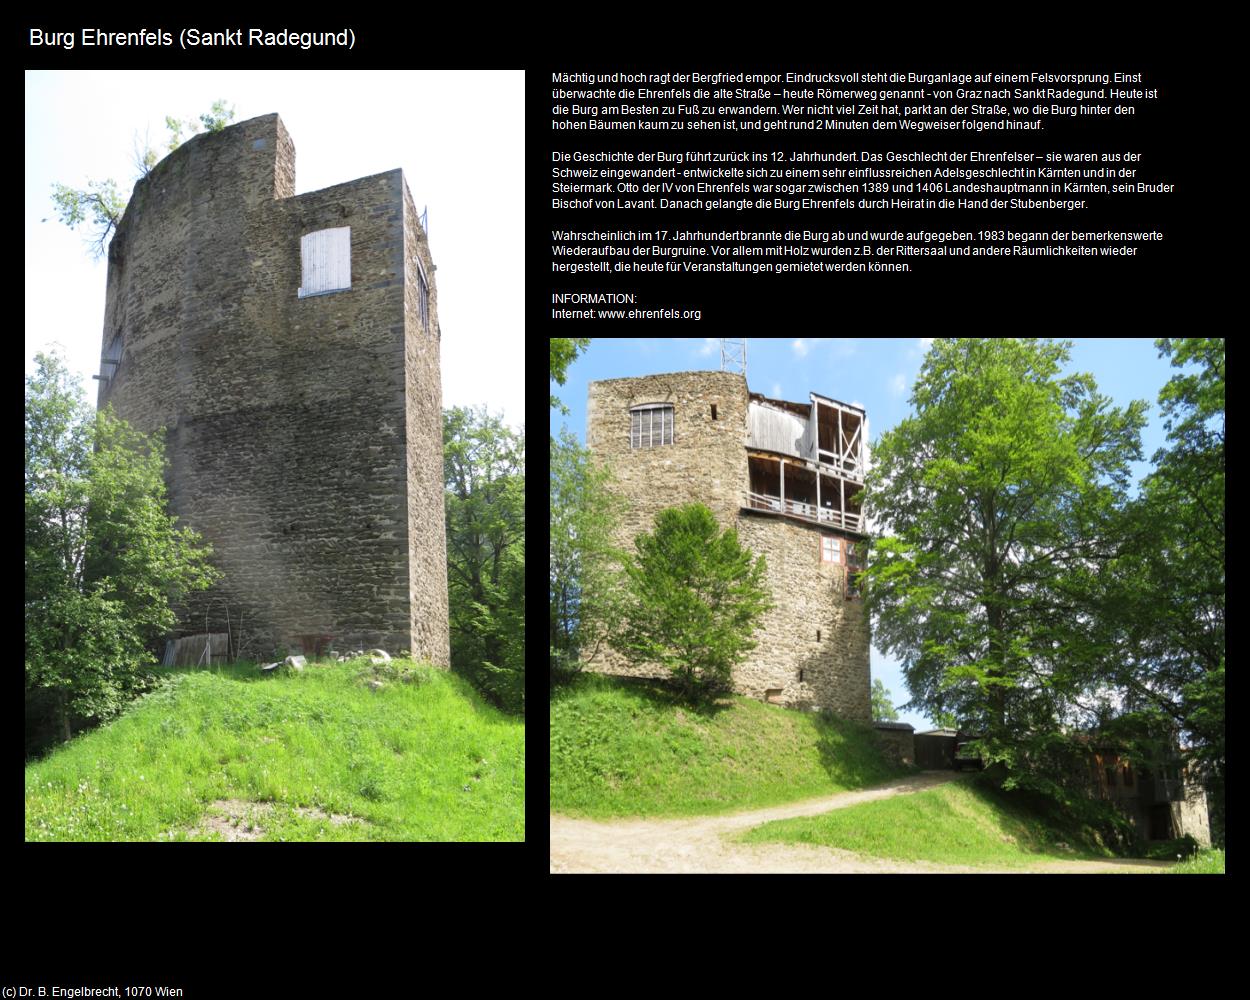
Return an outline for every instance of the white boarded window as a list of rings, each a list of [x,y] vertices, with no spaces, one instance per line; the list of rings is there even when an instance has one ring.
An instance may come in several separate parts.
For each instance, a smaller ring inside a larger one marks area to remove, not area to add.
[[[351,288],[350,226],[317,231],[304,235],[301,239],[301,284],[297,294],[300,298]]]

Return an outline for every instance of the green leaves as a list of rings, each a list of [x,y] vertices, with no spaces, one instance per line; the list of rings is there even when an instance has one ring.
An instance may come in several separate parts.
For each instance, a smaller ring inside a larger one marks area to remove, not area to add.
[[[208,112],[200,114],[196,119],[181,120],[166,115],[165,124],[170,136],[167,144],[170,152],[178,148],[184,140],[183,133],[184,128],[191,137],[202,130],[210,133],[221,131],[234,119],[236,113],[233,106],[228,106],[223,98],[213,102]]]
[[[872,717],[874,721],[897,721],[898,714],[890,700],[890,691],[885,688],[881,678],[873,679],[871,694]]]
[[[523,711],[525,656],[524,437],[481,409],[454,408],[444,412],[444,467],[448,562],[449,616],[452,664],[509,711]]]
[[[89,181],[86,189],[75,189],[59,183],[53,183],[53,201],[60,220],[67,226],[72,229],[89,222],[91,228],[87,242],[93,256],[97,259],[102,256],[112,234],[118,225],[126,206],[126,202],[117,189],[116,182],[111,179],[100,181]]]
[[[59,358],[39,354],[37,373],[26,380],[25,556],[26,686],[61,691],[64,729],[71,715],[106,719],[147,684],[146,668],[155,661],[147,649],[175,623],[169,602],[210,584],[215,574],[207,562],[209,551],[189,529],[179,529],[165,510],[162,439],[143,436],[105,411],[93,415],[82,399],[81,389]]]
[[[712,512],[700,503],[661,511],[656,517],[654,532],[636,537],[636,556],[625,564],[628,594],[620,630],[611,640],[615,648],[634,663],[660,663],[673,671],[687,696],[704,695],[728,688],[733,666],[757,645],[751,637],[760,618],[773,604],[764,580],[766,565],[763,555],[755,558],[739,544],[735,530],[720,531]]]
[[[611,541],[625,502],[607,487],[611,477],[607,469],[595,464],[590,454],[566,428],[559,437],[551,439],[550,474],[549,605],[550,622],[549,647],[552,680],[558,681],[579,670],[582,657],[594,657],[617,616],[617,584],[619,576],[619,556]]]
[[[590,338],[550,338],[550,379],[560,385],[564,385],[567,368],[581,352],[585,350],[590,342]],[[550,405],[566,415],[569,411],[555,395],[550,395]]]
[[[58,183],[53,184],[53,200],[59,219],[72,230],[88,223],[89,229],[87,244],[93,257],[97,259],[103,255],[126,210],[127,198],[120,193],[114,180],[89,181],[86,188],[79,189]],[[185,122],[168,115],[164,121],[170,134],[168,148],[171,153],[182,143],[184,127],[192,135],[201,131],[218,132],[235,118],[235,110],[223,100],[216,100],[208,112]],[[140,178],[147,177],[157,162],[156,151],[136,138],[134,162]]]
[[[1174,366],[1189,368],[1171,379],[1159,393],[1170,445],[1154,455],[1155,468],[1119,524],[1125,549],[1099,579],[1102,608],[1119,623],[1119,650],[1113,662],[1115,682],[1125,691],[1134,716],[1151,718],[1153,732],[1169,729],[1182,731],[1192,759],[1205,771],[1211,788],[1213,826],[1217,839],[1222,839],[1224,774],[1226,766],[1224,669],[1226,636],[1225,590],[1226,586],[1224,412],[1224,338],[1158,340],[1161,353],[1172,355]]]
[[[868,600],[876,618],[875,641],[901,658],[914,704],[932,713],[953,714],[963,727],[999,740],[1024,741],[1074,719],[1106,647],[1087,612],[1094,568],[1117,551],[1113,517],[1127,504],[1128,461],[1140,456],[1138,433],[1144,420],[1144,403],[1113,410],[1088,375],[1061,376],[1069,345],[1042,340],[936,340],[913,389],[914,414],[882,437],[876,447],[864,503],[879,527],[868,575]]]

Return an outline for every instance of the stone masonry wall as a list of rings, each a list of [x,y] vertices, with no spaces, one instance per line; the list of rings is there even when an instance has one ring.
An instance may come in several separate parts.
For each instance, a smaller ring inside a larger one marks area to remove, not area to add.
[[[746,478],[745,437],[746,433],[747,389],[745,377],[731,373],[704,371],[592,382],[589,386],[587,444],[597,460],[612,470],[613,488],[628,499],[615,542],[632,553],[635,535],[653,530],[655,514],[666,508],[696,502],[707,504],[723,527],[734,526],[739,500],[735,499]],[[674,424],[673,444],[633,449],[630,444],[631,407],[647,403],[672,403]],[[602,672],[638,676],[666,676],[662,667],[632,667],[611,650],[602,649],[591,667]],[[711,405],[718,407],[715,421],[711,416]]]
[[[1173,828],[1177,836],[1190,835],[1203,847],[1208,848],[1212,845],[1206,792],[1199,783],[1187,780],[1184,785],[1184,798],[1179,801],[1171,802],[1170,806]]]
[[[820,562],[820,528],[773,516],[742,512],[742,494],[748,484],[746,437],[748,393],[744,376],[704,370],[594,382],[589,386],[587,445],[597,458],[612,470],[615,489],[628,500],[617,542],[631,551],[634,535],[652,529],[655,514],[664,508],[697,501],[708,505],[723,527],[736,527],[742,544],[765,557],[775,605],[755,635],[758,646],[734,672],[735,689],[741,693],[795,707],[823,707],[849,718],[870,719],[869,624],[860,600],[845,600],[843,567]],[[630,407],[659,401],[674,404],[674,444],[645,448],[630,448]],[[667,676],[659,665],[632,667],[611,651],[601,651],[587,667],[598,672],[639,676]],[[716,420],[711,419],[711,404],[717,404]]]
[[[875,723],[873,726],[878,743],[884,755],[903,765],[914,765],[916,761],[913,727],[905,724]]]
[[[294,197],[294,147],[276,114],[188,140],[139,183],[112,244],[104,341],[120,332],[124,352],[111,380],[101,382],[100,398],[142,431],[168,427],[170,508],[214,546],[214,562],[225,574],[219,585],[180,609],[183,632],[216,631],[224,631],[226,606],[237,633],[241,614],[248,655],[267,656],[309,634],[412,652],[446,664],[446,590],[441,492],[441,428],[437,336],[432,349],[411,340],[407,316],[406,187],[398,170]],[[309,231],[351,226],[351,289],[300,299],[300,238]],[[420,618],[432,623],[415,634],[411,593],[414,562],[431,597]],[[442,561],[441,591],[428,563]],[[422,515],[410,518],[415,487]]]
[[[756,635],[757,647],[737,669],[734,679],[742,692],[764,700],[769,691],[780,691],[767,700],[795,707],[821,707],[845,717],[867,721],[871,718],[869,666],[870,630],[862,599],[846,600],[844,566],[821,562],[821,535],[837,533],[773,516],[748,512],[739,516],[739,537],[743,544],[767,559],[767,580],[773,594],[774,608],[766,614]]]
[[[437,318],[436,268],[431,259],[426,236],[421,227],[410,192],[403,186],[405,277],[405,344],[409,569],[408,583],[413,649],[422,649],[430,660],[440,666],[449,666],[447,564],[444,519],[442,401],[439,357],[441,336]],[[428,324],[421,323],[418,296],[418,259],[428,282]]]

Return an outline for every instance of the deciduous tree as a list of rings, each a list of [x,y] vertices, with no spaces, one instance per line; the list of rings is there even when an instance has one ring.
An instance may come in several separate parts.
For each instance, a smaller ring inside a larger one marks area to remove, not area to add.
[[[1123,691],[1129,711],[1124,728],[1157,736],[1160,731],[1179,735],[1208,780],[1216,837],[1222,840],[1224,783],[1226,764],[1225,723],[1225,389],[1223,337],[1158,340],[1160,353],[1171,357],[1173,365],[1192,369],[1172,377],[1158,397],[1166,420],[1168,446],[1154,455],[1154,468],[1125,519],[1137,543],[1111,565],[1101,579],[1104,616],[1119,623],[1120,651],[1109,663],[1115,683]]]
[[[733,666],[757,645],[752,637],[760,618],[773,604],[765,580],[766,562],[741,546],[732,527],[721,532],[712,512],[700,503],[662,510],[656,517],[654,532],[640,534],[635,540],[636,554],[625,563],[627,593],[620,626],[612,640],[615,649],[636,664],[660,664],[672,671],[681,691],[695,700],[730,688]]]
[[[552,681],[557,681],[579,670],[584,657],[593,658],[614,626],[619,564],[612,541],[624,501],[607,487],[611,473],[594,463],[589,452],[566,429],[558,439],[552,439],[550,477],[549,657]]]
[[[1064,725],[1081,724],[1104,685],[1099,667],[1115,654],[1115,641],[1090,603],[1098,574],[1125,546],[1117,518],[1127,502],[1130,460],[1139,457],[1144,402],[1114,409],[1087,374],[1063,375],[1069,344],[1033,340],[968,340],[937,340],[927,355],[910,399],[916,412],[880,438],[867,485],[866,508],[878,525],[867,587],[878,646],[901,659],[914,705],[934,713],[954,713],[962,728],[982,734],[982,755],[1006,763],[1015,779],[1047,784],[1033,766]]]
[[[54,182],[53,200],[59,219],[71,229],[88,224],[88,248],[96,259],[103,255],[125,211],[127,199],[121,195],[114,180],[110,178],[100,181],[89,181],[86,188],[76,188]],[[235,117],[235,109],[223,100],[213,102],[209,111],[194,119],[180,120],[167,115],[166,126],[170,132],[168,148],[171,152],[182,143],[184,130],[191,135],[200,131],[215,132],[224,128]],[[137,171],[137,178],[146,177],[157,162],[157,153],[145,140],[141,144],[136,135],[133,161]]]
[[[878,678],[873,680],[871,695],[871,701],[872,717],[874,721],[898,721],[898,713],[891,701],[891,692],[885,688],[882,680]]]
[[[452,665],[509,710],[523,711],[525,664],[525,584],[524,437],[481,409],[456,408],[444,412],[444,459],[448,555],[449,613]]]
[[[568,367],[587,347],[590,342],[590,338],[550,338],[550,379],[560,385],[564,384]],[[568,410],[553,393],[550,397],[550,406],[558,409],[567,415]]]
[[[69,738],[73,717],[104,719],[116,713],[130,696],[145,688],[156,661],[151,648],[176,622],[170,606],[191,591],[209,586],[215,574],[207,562],[209,551],[193,530],[178,527],[166,510],[162,437],[141,435],[107,411],[92,414],[60,358],[40,354],[37,373],[27,378],[25,412],[25,669],[27,689],[53,693],[56,700],[62,737]]]

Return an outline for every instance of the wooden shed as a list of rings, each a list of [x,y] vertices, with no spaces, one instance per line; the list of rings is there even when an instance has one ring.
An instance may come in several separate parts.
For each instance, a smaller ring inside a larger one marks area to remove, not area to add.
[[[917,766],[924,770],[954,769],[954,756],[958,735],[958,731],[947,729],[938,729],[915,734],[914,743]]]
[[[166,666],[186,666],[220,664],[229,661],[229,633],[205,633],[196,635],[187,636],[167,642],[162,664]]]

